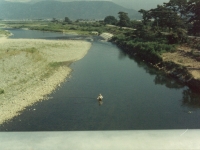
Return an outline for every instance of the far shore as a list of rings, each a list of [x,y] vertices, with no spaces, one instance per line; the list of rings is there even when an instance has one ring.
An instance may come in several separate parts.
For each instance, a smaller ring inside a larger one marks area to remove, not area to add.
[[[9,39],[5,36],[1,36],[0,39],[0,105],[0,124],[20,114],[22,110],[36,102],[48,99],[47,96],[69,77],[71,71],[72,71],[69,67],[70,64],[84,57],[87,53],[91,46],[91,43],[85,41],[65,40],[48,40],[26,39]]]

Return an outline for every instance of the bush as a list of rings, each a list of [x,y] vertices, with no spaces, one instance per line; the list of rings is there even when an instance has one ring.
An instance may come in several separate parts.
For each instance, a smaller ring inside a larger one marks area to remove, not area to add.
[[[78,29],[74,27],[70,27],[69,30],[76,30]]]
[[[4,94],[4,90],[2,89],[0,89],[0,94]]]
[[[119,34],[119,35],[113,37],[112,40],[113,42],[114,40],[117,44],[119,46],[126,52],[131,55],[135,53],[137,53],[137,57],[138,56],[142,59],[148,61],[152,63],[158,63],[162,61],[162,59],[161,54],[165,52],[174,52],[175,50],[175,45],[171,45],[157,42],[145,42],[144,39],[139,38],[131,39],[123,34]]]

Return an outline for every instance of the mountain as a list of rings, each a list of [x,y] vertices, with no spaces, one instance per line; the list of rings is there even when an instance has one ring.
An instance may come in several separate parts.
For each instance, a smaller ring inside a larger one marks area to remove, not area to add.
[[[169,2],[169,0],[114,0],[115,3],[124,7],[134,9],[138,11],[138,10],[142,9],[149,10],[153,8],[155,8],[158,6],[156,5],[161,5],[165,2]]]
[[[71,19],[71,20],[82,19],[103,19],[107,16],[111,15],[117,17],[120,11],[128,13],[128,16],[132,19],[140,19],[141,15],[136,11],[132,9],[128,9],[109,1],[77,1],[71,2],[49,1],[43,1],[36,3],[27,3],[9,2],[3,1],[5,2],[0,2],[0,19],[37,19],[58,18],[62,18],[67,17]]]

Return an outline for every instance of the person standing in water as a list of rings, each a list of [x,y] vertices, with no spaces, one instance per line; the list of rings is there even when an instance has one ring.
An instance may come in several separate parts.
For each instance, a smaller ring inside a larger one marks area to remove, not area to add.
[[[97,99],[99,103],[99,106],[103,104],[103,100],[102,102],[103,97],[100,93],[98,97],[97,98]]]
[[[98,100],[102,100],[103,98],[103,97],[100,93],[99,96],[97,98]]]

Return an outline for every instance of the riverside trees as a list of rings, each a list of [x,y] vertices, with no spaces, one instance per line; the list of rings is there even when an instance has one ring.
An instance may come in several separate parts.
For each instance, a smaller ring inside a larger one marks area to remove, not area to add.
[[[104,22],[104,23],[113,25],[117,25],[121,27],[130,27],[131,26],[131,22],[129,17],[128,14],[129,13],[124,12],[120,12],[118,13],[119,17],[118,15],[119,19],[119,21],[113,16],[109,16],[105,17]]]
[[[187,42],[187,32],[189,24],[191,25],[193,30],[195,28],[195,24],[198,28],[198,18],[200,15],[199,2],[200,0],[170,0],[169,2],[162,5],[158,5],[156,8],[148,10],[142,9],[138,11],[142,14],[142,18],[141,24],[134,25],[136,30],[123,31],[124,33],[113,37],[113,41],[115,41],[118,45],[122,47],[130,54],[136,54],[143,59],[148,61],[152,63],[157,63],[162,62],[161,54],[165,52],[171,52],[175,50],[175,46],[174,44]],[[119,13],[119,18],[123,21],[121,18],[125,13]],[[192,21],[196,21],[193,24]],[[196,28],[195,31],[199,31]]]
[[[163,31],[167,29],[169,33],[174,34],[173,36],[179,38],[178,41],[181,42],[185,42],[181,40],[183,40],[183,36],[185,36],[187,32],[185,31],[190,30],[189,34],[190,33],[194,35],[200,35],[200,0],[171,0],[167,3],[162,4],[164,5],[158,5],[157,8],[152,9],[148,10],[142,10],[144,9],[139,10],[143,17],[143,25],[147,26],[147,22],[152,21],[151,27],[153,28],[157,27],[157,30],[161,30]]]
[[[106,18],[105,16],[104,23],[114,25],[116,25],[118,21],[117,20],[114,16],[107,16]]]
[[[200,0],[191,0],[186,4],[188,4],[187,9],[188,14],[189,12],[189,18],[188,22],[192,24],[192,29],[191,27],[190,33],[194,34],[195,35],[200,35]]]
[[[64,21],[65,23],[69,23],[69,24],[73,22],[67,17],[65,17]]]
[[[118,23],[119,26],[122,27],[129,27],[131,25],[130,18],[129,18],[127,13],[123,12],[119,12],[118,15],[119,13],[119,19],[120,19]]]

